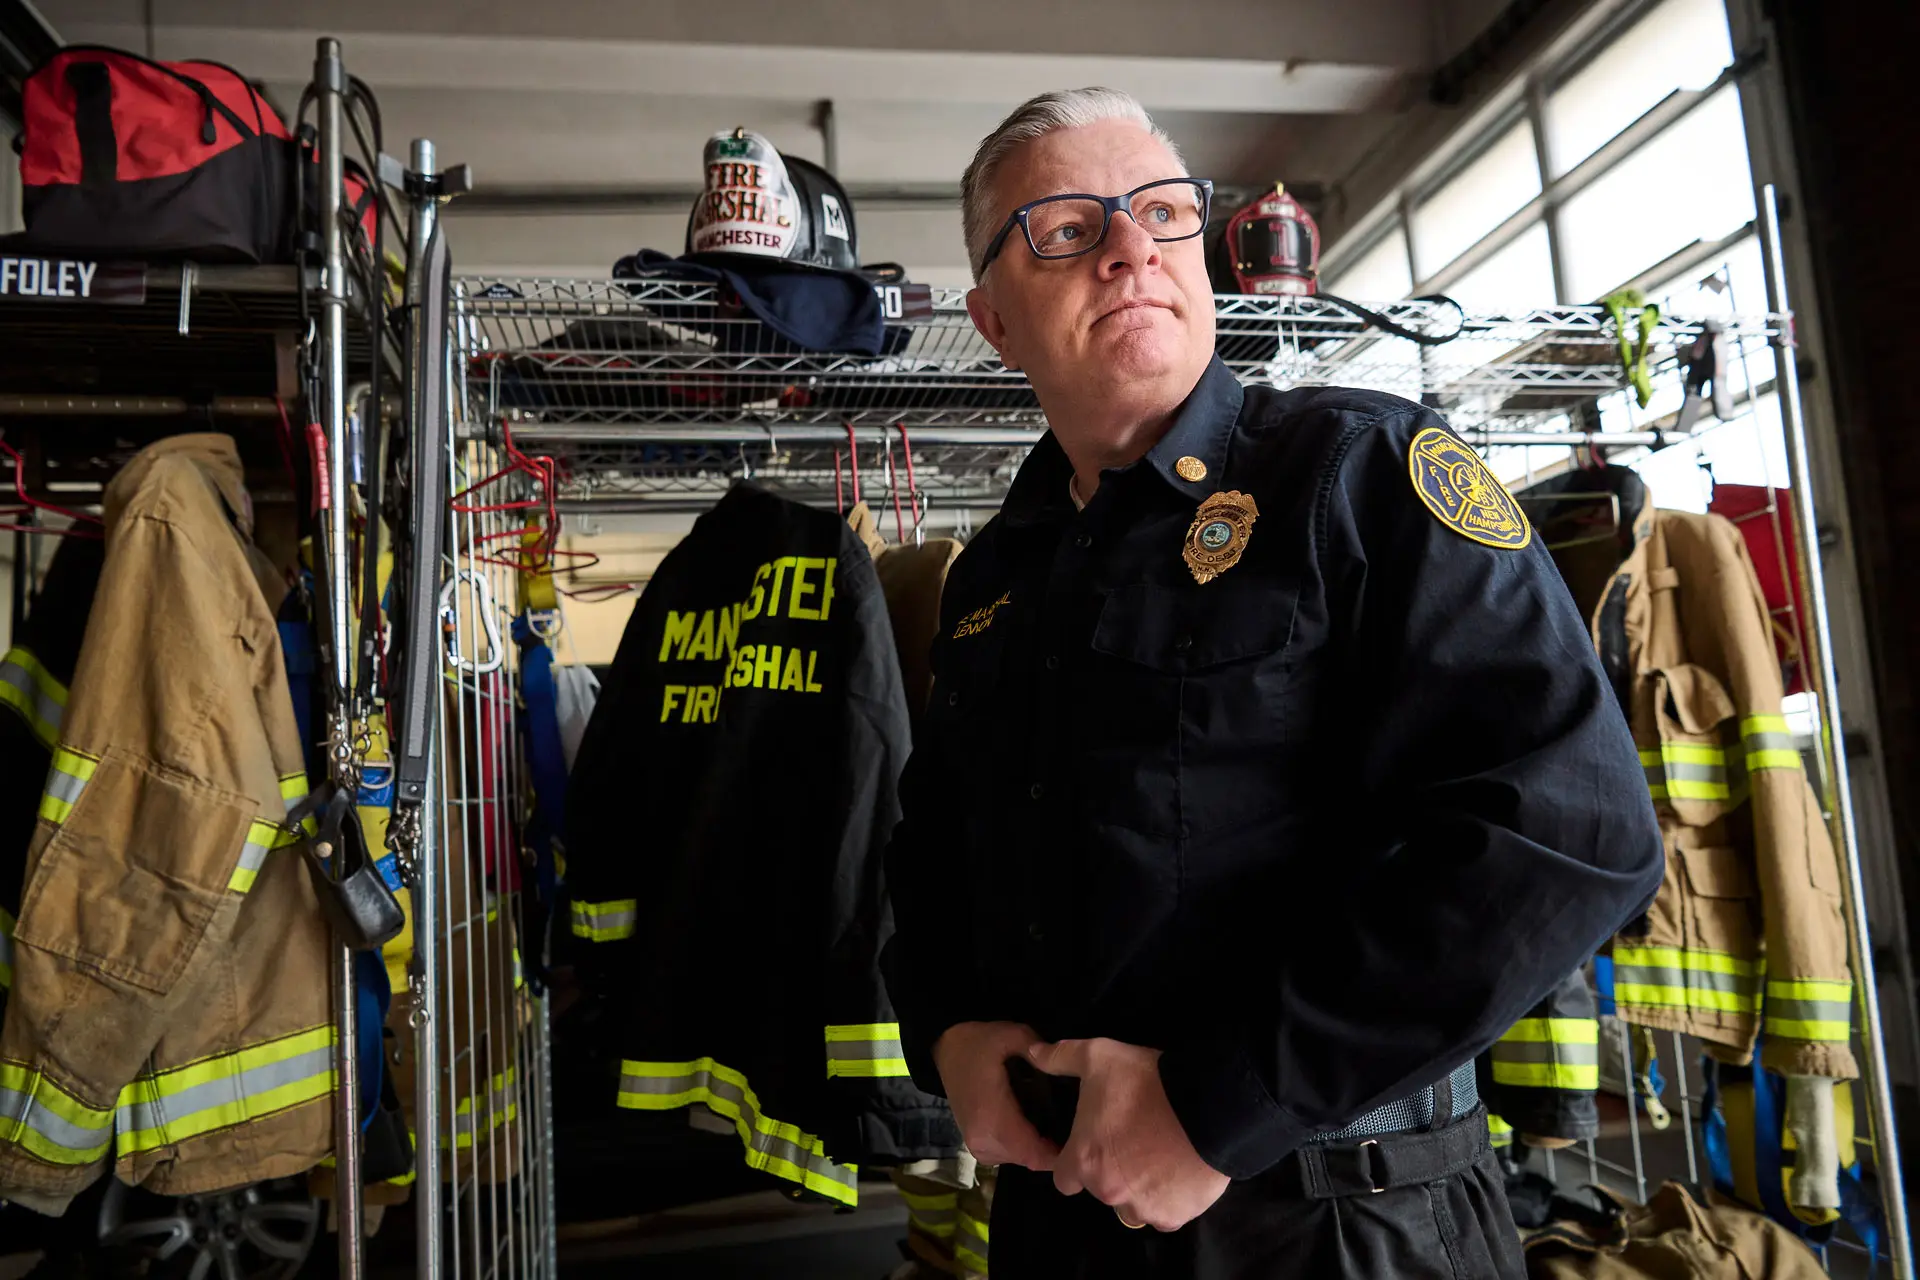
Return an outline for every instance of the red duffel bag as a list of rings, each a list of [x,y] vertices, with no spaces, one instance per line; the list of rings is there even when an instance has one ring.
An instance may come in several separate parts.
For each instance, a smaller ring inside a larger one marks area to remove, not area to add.
[[[14,243],[51,252],[219,262],[263,263],[292,261],[295,144],[283,120],[241,74],[227,66],[205,61],[157,62],[118,49],[70,45],[50,57],[24,83],[20,152],[26,234]]]

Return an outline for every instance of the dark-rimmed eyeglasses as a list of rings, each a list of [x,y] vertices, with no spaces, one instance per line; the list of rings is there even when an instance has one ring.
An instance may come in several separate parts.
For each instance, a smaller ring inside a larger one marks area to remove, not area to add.
[[[1208,222],[1213,184],[1209,179],[1173,178],[1148,183],[1125,194],[1107,197],[1075,192],[1045,197],[1016,208],[987,248],[980,267],[982,273],[993,262],[1016,227],[1022,232],[1034,256],[1049,260],[1069,258],[1092,252],[1103,243],[1114,214],[1125,212],[1158,243],[1181,241],[1201,235]]]

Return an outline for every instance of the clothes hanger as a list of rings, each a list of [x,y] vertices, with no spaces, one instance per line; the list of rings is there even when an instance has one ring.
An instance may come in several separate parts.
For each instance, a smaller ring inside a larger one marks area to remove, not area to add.
[[[66,536],[88,538],[104,538],[104,521],[99,517],[34,498],[26,492],[23,482],[24,461],[20,453],[12,444],[0,437],[0,449],[13,463],[13,489],[22,509],[4,513],[16,516],[28,510],[59,515],[74,522],[74,528],[56,529],[30,525],[6,524],[0,527],[10,531],[53,536]]]
[[[896,423],[896,429],[900,436],[908,486],[909,500],[915,514],[913,526],[913,538],[916,546],[924,545],[924,534],[923,527],[925,510],[921,495],[917,488],[909,437],[904,423]],[[898,521],[898,501],[896,496],[896,516]]]
[[[476,514],[536,510],[545,514],[544,528],[552,538],[557,538],[559,523],[556,496],[557,463],[550,455],[526,455],[513,442],[511,424],[503,418],[501,424],[506,466],[453,495],[450,501],[451,510],[460,514]],[[529,476],[535,487],[535,497],[492,503],[467,501],[482,490],[517,475]]]
[[[1547,523],[1558,525],[1564,520],[1579,532],[1574,536],[1559,540],[1549,540],[1545,544],[1550,553],[1578,546],[1616,539],[1620,530],[1621,507],[1619,496],[1611,491],[1594,493],[1542,495],[1535,501],[1549,501],[1597,504],[1594,511],[1566,510],[1554,513]]]
[[[852,423],[846,420],[843,424],[848,436],[848,458],[850,466],[852,503],[847,503],[842,481],[842,454],[836,449],[835,456],[835,499],[836,507],[842,517],[846,517],[851,507],[861,502],[861,495],[856,433]]]

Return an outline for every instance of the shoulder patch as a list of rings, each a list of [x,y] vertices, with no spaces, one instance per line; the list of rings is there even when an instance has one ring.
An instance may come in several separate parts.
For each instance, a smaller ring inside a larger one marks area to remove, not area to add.
[[[1500,549],[1519,550],[1530,544],[1532,529],[1520,507],[1472,449],[1441,428],[1429,426],[1416,434],[1409,447],[1409,472],[1414,489],[1428,509],[1444,525],[1476,543]]]

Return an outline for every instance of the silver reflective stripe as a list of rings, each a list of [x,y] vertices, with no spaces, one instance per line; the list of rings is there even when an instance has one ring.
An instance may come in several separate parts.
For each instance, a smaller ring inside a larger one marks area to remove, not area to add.
[[[1668,780],[1692,781],[1724,784],[1727,772],[1724,765],[1713,765],[1675,761],[1666,761],[1663,767],[1663,771]]]
[[[95,1153],[109,1143],[112,1127],[111,1113],[103,1115],[97,1126],[85,1126],[59,1116],[42,1105],[36,1106],[31,1095],[0,1085],[0,1132],[8,1127],[7,1122],[19,1124],[56,1146],[78,1154]]]
[[[14,654],[24,652],[16,649],[0,662],[0,682],[17,692],[13,694],[0,693],[0,700],[20,710],[40,740],[49,747],[56,740],[63,721],[64,704],[37,680],[34,673],[15,658]]]
[[[1511,1041],[1501,1040],[1493,1044],[1490,1057],[1495,1061],[1500,1062],[1578,1066],[1597,1065],[1599,1061],[1599,1047],[1597,1043],[1583,1043],[1536,1041]]]
[[[118,1127],[122,1132],[154,1130],[221,1107],[243,1108],[247,1100],[328,1072],[332,1063],[332,1047],[321,1047],[289,1058],[245,1069],[234,1075],[224,1076],[157,1098],[141,1098],[121,1104],[117,1110]]]
[[[1765,1010],[1768,1020],[1849,1023],[1852,1015],[1851,1002],[1776,997],[1768,996],[1765,1003]],[[4,952],[0,952],[0,958],[4,958]]]
[[[637,900],[629,899],[599,903],[576,900],[572,905],[572,931],[575,935],[595,941],[614,941],[632,936],[637,922]]]
[[[237,865],[238,870],[257,874],[271,848],[271,843],[261,841],[255,833],[258,828],[250,828],[249,837],[244,846]]]
[[[743,1091],[712,1072],[700,1070],[691,1074],[669,1077],[658,1077],[623,1074],[621,1092],[644,1095],[674,1095],[703,1090],[736,1108],[747,1130],[746,1141],[752,1150],[857,1192],[857,1173],[795,1143],[765,1132],[766,1122]]]
[[[88,779],[55,768],[49,772],[45,791],[46,795],[60,802],[69,809],[77,802],[84,790]]]
[[[1703,969],[1627,964],[1615,962],[1615,985],[1639,985],[1712,991],[1743,996],[1757,996],[1760,984],[1759,978]],[[1629,1001],[1629,1003],[1648,1003],[1643,1001]]]
[[[471,1139],[477,1127],[484,1131],[500,1127],[515,1118],[514,1083],[511,1078],[496,1078],[494,1089],[490,1096],[482,1100],[478,1110],[483,1119],[476,1119],[474,1099],[469,1097],[458,1104],[452,1126],[456,1139]]]
[[[885,1040],[841,1041],[827,1043],[827,1056],[830,1061],[866,1061],[899,1059],[903,1057],[902,1045],[898,1039]]]

